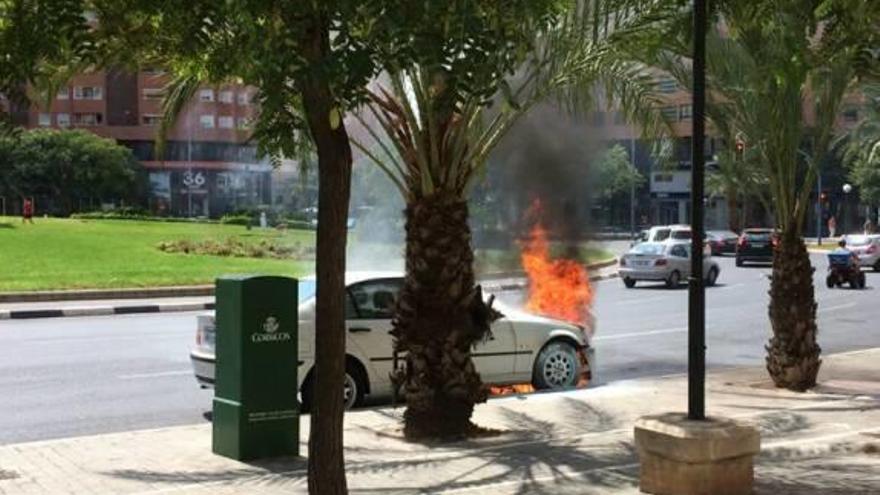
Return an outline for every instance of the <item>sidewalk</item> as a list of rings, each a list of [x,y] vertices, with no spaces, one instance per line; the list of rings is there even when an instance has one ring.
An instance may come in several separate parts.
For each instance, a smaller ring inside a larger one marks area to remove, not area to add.
[[[676,376],[632,381],[565,393],[514,396],[496,399],[477,408],[474,421],[483,426],[504,431],[502,435],[463,442],[429,445],[406,443],[400,436],[401,409],[382,408],[348,413],[345,423],[346,458],[349,487],[352,493],[397,494],[452,493],[533,494],[638,494],[638,459],[632,443],[632,424],[640,415],[686,408],[686,377]],[[777,495],[880,494],[880,375],[877,371],[880,349],[825,356],[819,389],[802,395],[772,388],[763,370],[751,368],[720,370],[710,374],[707,387],[709,412],[751,421],[762,430],[762,453],[756,460],[756,493]],[[0,446],[0,494],[283,494],[306,493],[306,462],[304,458],[242,463],[210,454],[210,424],[198,425]],[[302,419],[302,453],[306,452],[308,417]]]

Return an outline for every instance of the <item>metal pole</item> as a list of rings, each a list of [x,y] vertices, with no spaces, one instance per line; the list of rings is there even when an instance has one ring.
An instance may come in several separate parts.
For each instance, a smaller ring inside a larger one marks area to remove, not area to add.
[[[635,185],[632,181],[630,188],[630,226],[631,234],[630,238],[634,240],[636,236],[636,223],[635,216],[636,218],[635,205]],[[636,170],[635,157],[635,137],[630,137],[630,159],[632,167]]]
[[[823,208],[821,200],[822,182],[821,170],[817,175],[817,206],[816,213],[817,217],[816,221],[817,235],[817,244],[820,245],[822,244],[822,232]]]
[[[705,53],[706,31],[706,0],[694,0],[693,80],[692,159],[692,190],[691,194],[692,214],[691,274],[689,282],[688,355],[688,418],[692,420],[705,420],[705,295],[703,273],[704,201],[704,176],[705,158],[704,154],[705,126]]]

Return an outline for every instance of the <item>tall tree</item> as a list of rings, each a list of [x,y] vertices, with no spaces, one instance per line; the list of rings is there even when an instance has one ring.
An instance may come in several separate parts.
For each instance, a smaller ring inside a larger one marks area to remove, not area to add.
[[[10,133],[13,127],[7,111],[28,107],[30,100],[27,88],[43,86],[55,78],[59,68],[71,63],[78,64],[87,59],[92,54],[87,19],[83,16],[86,9],[84,0],[0,0],[0,94],[4,97],[9,108],[4,108],[4,102],[0,101],[0,133]]]
[[[869,83],[862,88],[865,104],[862,108],[863,116],[855,127],[848,134],[844,135],[840,141],[843,158],[849,169],[850,178],[858,188],[861,199],[863,203],[874,206],[880,205],[880,83]]]
[[[454,438],[468,435],[474,428],[470,421],[475,404],[485,400],[487,394],[471,359],[471,347],[489,336],[490,325],[498,314],[484,303],[480,288],[475,285],[467,193],[486,165],[488,155],[519,117],[540,102],[555,99],[571,111],[592,110],[597,90],[620,103],[630,117],[651,106],[648,80],[641,65],[621,60],[613,47],[630,32],[647,26],[646,20],[661,12],[655,2],[637,15],[632,2],[537,1],[529,0],[499,3],[476,0],[455,2],[454,7],[441,2],[401,2],[389,10],[411,21],[405,39],[389,35],[396,57],[387,57],[385,80],[370,90],[369,114],[359,118],[381,151],[359,142],[355,145],[387,173],[406,201],[406,275],[394,322],[395,352],[406,353],[406,368],[394,378],[406,396],[405,433],[409,438]]]
[[[859,76],[870,72],[875,64],[872,48],[877,46],[876,11],[868,0],[768,0],[751,2],[725,1],[714,2],[715,22],[707,37],[707,87],[715,103],[713,119],[742,137],[765,175],[780,241],[775,251],[770,295],[769,314],[773,335],[766,347],[768,371],[776,386],[801,391],[814,386],[821,361],[817,340],[816,305],[812,276],[813,270],[802,236],[804,221],[819,168],[828,154],[843,99]],[[671,27],[652,55],[662,68],[671,59],[689,66],[687,30],[681,30],[683,19]]]
[[[372,25],[383,17],[386,8],[381,1],[325,0],[318,2],[287,2],[247,0],[228,2],[205,0],[182,2],[135,0],[95,1],[102,52],[109,59],[120,52],[126,55],[120,63],[135,61],[165,67],[175,76],[166,98],[166,122],[170,122],[183,109],[200,84],[234,81],[258,87],[260,112],[253,136],[262,152],[275,156],[298,156],[306,149],[313,149],[317,156],[319,182],[317,249],[316,365],[308,386],[323,392],[313,396],[309,445],[309,492],[317,495],[347,493],[343,451],[343,382],[346,364],[344,323],[346,223],[348,213],[352,156],[344,116],[364,97],[366,84],[375,75],[375,59],[368,43]]]

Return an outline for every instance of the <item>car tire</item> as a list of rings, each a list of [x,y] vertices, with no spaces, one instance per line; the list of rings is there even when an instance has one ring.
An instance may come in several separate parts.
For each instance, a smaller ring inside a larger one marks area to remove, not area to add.
[[[360,371],[352,364],[347,364],[344,380],[344,409],[349,410],[361,406],[365,395],[366,385],[365,379]],[[311,373],[303,385],[301,390],[302,402],[302,412],[310,412],[314,403],[314,379]]]
[[[873,268],[875,272],[880,272],[880,260],[879,260],[874,264]]]
[[[735,265],[738,267],[742,267],[744,264],[743,260],[741,258],[737,257],[735,261]]]
[[[826,285],[828,289],[834,288],[835,282],[834,278],[832,276],[828,276],[827,278],[826,276]]]
[[[549,343],[540,351],[535,361],[533,369],[533,386],[539,390],[560,390],[573,388],[577,385],[582,369],[580,359],[574,346],[568,342],[556,340]]]
[[[718,270],[714,267],[711,267],[706,277],[705,284],[707,287],[711,287],[715,285],[719,274]]]
[[[681,277],[680,273],[676,270],[674,270],[665,281],[666,287],[670,289],[673,289],[678,287],[681,281]]]
[[[626,288],[631,288],[635,287],[637,281],[633,279],[628,277],[623,277],[623,282]]]

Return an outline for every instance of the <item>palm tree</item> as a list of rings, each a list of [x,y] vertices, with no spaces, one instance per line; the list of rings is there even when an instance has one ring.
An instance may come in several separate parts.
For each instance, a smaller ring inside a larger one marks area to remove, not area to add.
[[[865,84],[861,91],[865,99],[864,116],[854,128],[846,135],[842,136],[839,142],[843,157],[850,169],[850,178],[859,189],[860,197],[864,203],[877,206],[880,202],[880,83]]]
[[[406,275],[394,321],[395,353],[406,353],[406,368],[393,378],[406,395],[405,434],[410,438],[463,436],[472,431],[471,417],[474,406],[488,396],[471,359],[471,347],[490,336],[490,323],[500,315],[485,303],[479,286],[475,286],[467,194],[487,164],[487,157],[515,122],[537,104],[554,98],[572,111],[592,108],[594,91],[601,87],[607,99],[614,98],[630,118],[640,117],[649,129],[659,128],[659,121],[643,110],[655,106],[651,94],[651,78],[642,65],[622,59],[615,46],[631,32],[646,29],[662,9],[658,4],[635,14],[634,2],[566,1],[563,17],[534,25],[534,45],[517,55],[514,75],[483,74],[495,92],[488,95],[469,92],[460,84],[465,75],[449,71],[442,61],[432,59],[400,67],[389,67],[386,82],[371,90],[367,114],[358,118],[381,151],[360,141],[353,144],[387,173],[406,202]]]
[[[766,367],[776,386],[801,391],[814,386],[821,362],[817,340],[816,305],[812,276],[813,270],[802,236],[806,212],[811,206],[810,195],[823,160],[827,157],[844,97],[860,76],[877,67],[873,49],[877,43],[877,14],[868,0],[775,0],[742,2],[737,0],[714,2],[715,22],[707,37],[707,116],[724,137],[739,135],[747,145],[746,163],[754,160],[758,183],[767,183],[769,206],[781,235],[774,256],[769,312],[773,334],[767,346]],[[685,18],[669,24],[664,38],[656,39],[651,49],[643,51],[647,59],[684,82],[690,80],[689,41]]]

